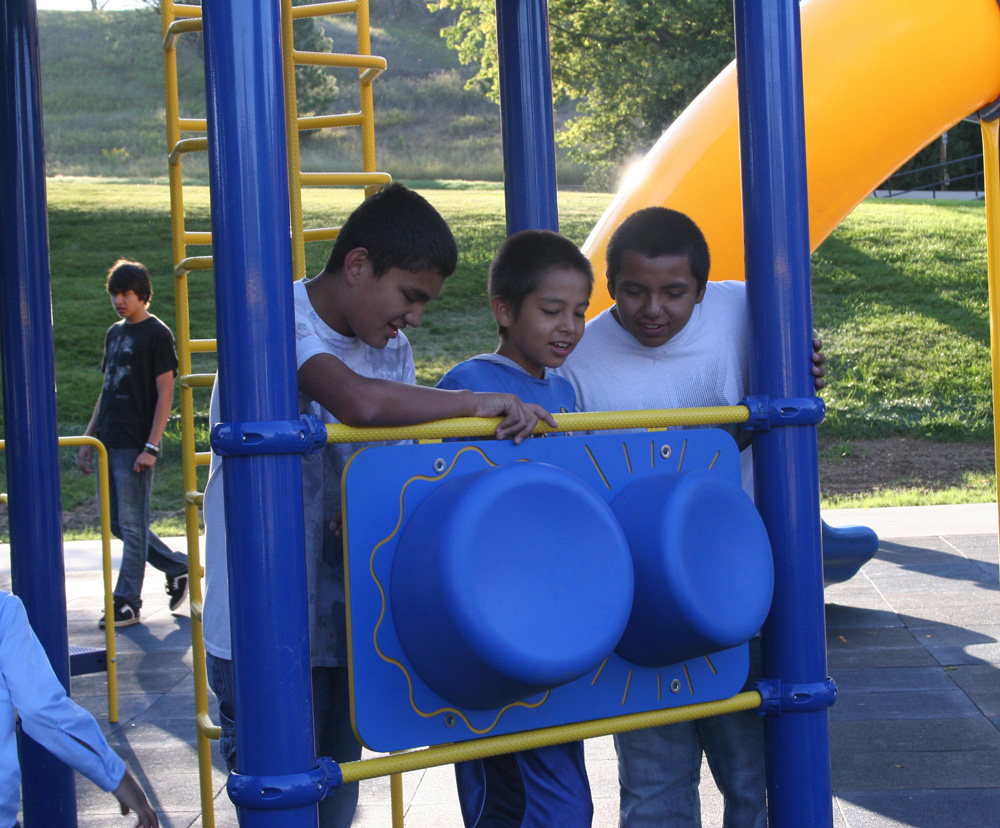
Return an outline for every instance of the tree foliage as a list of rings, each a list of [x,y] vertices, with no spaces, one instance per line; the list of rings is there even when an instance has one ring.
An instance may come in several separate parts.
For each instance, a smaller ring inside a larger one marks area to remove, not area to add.
[[[571,157],[606,169],[649,147],[681,111],[734,56],[732,9],[730,0],[549,0],[549,13],[553,90],[556,101],[575,100],[577,113],[561,130],[558,141],[570,148]],[[494,0],[432,0],[430,8],[457,12],[457,22],[441,31],[463,62],[478,65],[478,71],[468,84],[483,88],[495,101],[498,96]]]

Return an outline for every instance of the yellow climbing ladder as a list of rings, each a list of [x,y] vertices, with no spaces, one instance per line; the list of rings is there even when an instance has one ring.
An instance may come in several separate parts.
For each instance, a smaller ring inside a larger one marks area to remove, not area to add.
[[[294,279],[305,277],[305,242],[334,240],[340,227],[305,227],[301,191],[304,186],[336,186],[363,187],[367,193],[391,180],[389,175],[375,171],[375,156],[372,81],[386,68],[386,59],[371,55],[368,0],[348,0],[292,6],[292,0],[282,0],[282,32],[293,268]],[[177,46],[179,36],[202,30],[201,7],[161,0],[172,245],[175,281],[176,335],[179,366],[179,395],[182,435],[182,462],[188,556],[202,823],[206,828],[215,828],[211,767],[211,740],[219,738],[219,729],[209,717],[205,655],[202,638],[202,580],[204,572],[200,551],[199,511],[204,499],[198,485],[197,469],[210,463],[211,453],[207,446],[199,451],[195,444],[194,389],[212,388],[215,373],[194,373],[192,354],[217,352],[215,338],[192,339],[188,299],[188,277],[214,268],[212,255],[188,255],[188,246],[212,245],[211,232],[187,230],[185,218],[183,162],[187,154],[208,152],[206,118],[181,118],[178,87]],[[312,65],[357,70],[361,108],[356,112],[305,117],[298,117],[295,66]],[[361,127],[361,172],[301,172],[299,154],[299,131],[343,127]],[[293,21],[299,18],[354,14],[357,28],[357,53],[333,54],[294,50]]]

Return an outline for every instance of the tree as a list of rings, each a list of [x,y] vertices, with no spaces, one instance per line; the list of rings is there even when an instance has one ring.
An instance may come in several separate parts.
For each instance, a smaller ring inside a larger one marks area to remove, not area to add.
[[[734,56],[732,6],[729,0],[549,0],[549,12],[553,91],[556,101],[575,100],[577,115],[568,121],[558,135],[559,142],[569,148],[571,157],[605,171],[649,147],[697,94]],[[441,31],[450,46],[456,49],[462,62],[478,64],[478,71],[468,84],[481,88],[495,100],[498,96],[494,0],[432,0],[430,8],[457,11],[457,22]]]

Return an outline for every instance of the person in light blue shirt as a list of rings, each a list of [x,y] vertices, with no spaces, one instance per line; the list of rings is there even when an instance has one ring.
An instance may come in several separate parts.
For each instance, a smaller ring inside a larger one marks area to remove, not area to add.
[[[500,343],[495,353],[476,356],[453,367],[438,384],[438,388],[484,392],[505,391],[553,412],[572,412],[577,409],[575,392],[569,381],[553,373],[573,350],[583,334],[593,280],[591,264],[572,242],[553,232],[529,230],[513,235],[501,246],[489,269],[490,306],[498,325]],[[456,764],[457,786],[465,828],[590,828],[594,815],[582,741],[566,743]]]
[[[31,628],[22,601],[10,593],[0,591],[0,828],[16,827],[20,801],[21,772],[18,759],[15,718],[20,717],[22,731],[55,756],[82,773],[102,789],[113,793],[120,803],[123,816],[134,810],[141,828],[158,828],[158,819],[141,789],[126,768],[121,758],[111,749],[92,715],[72,701],[55,675],[44,651]]]

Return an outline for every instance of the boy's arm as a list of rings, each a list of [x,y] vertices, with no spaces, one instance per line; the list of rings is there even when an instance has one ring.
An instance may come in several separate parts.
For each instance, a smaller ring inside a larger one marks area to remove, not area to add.
[[[85,475],[91,474],[91,463],[93,451],[93,446],[89,445],[82,445],[79,450],[78,455],[78,466]],[[92,415],[84,431],[84,436],[94,436],[96,431],[96,424],[98,416],[102,394],[99,394],[93,410]]]
[[[386,380],[366,378],[353,371],[332,354],[315,354],[298,369],[298,388],[345,424],[355,426],[385,426],[408,425],[463,416],[504,417],[496,431],[497,439],[513,438],[517,443],[530,436],[539,418],[555,428],[555,420],[538,405],[523,403],[512,394],[448,391]]]
[[[151,429],[146,443],[158,447],[170,415],[173,397],[174,372],[172,370],[161,373],[156,377],[157,399]],[[136,473],[153,468],[158,455],[145,449],[140,453],[135,462],[133,469]]]

